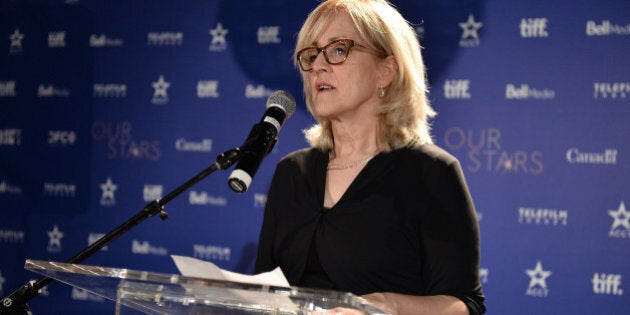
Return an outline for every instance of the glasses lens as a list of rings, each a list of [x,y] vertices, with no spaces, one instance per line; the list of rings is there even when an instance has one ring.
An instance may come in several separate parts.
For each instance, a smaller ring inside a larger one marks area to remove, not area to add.
[[[348,55],[350,44],[349,42],[342,40],[328,44],[325,49],[326,55],[330,64],[337,64],[345,61]]]
[[[311,69],[313,63],[317,57],[318,53],[319,53],[318,49],[314,48],[310,48],[302,51],[299,56],[299,60],[302,68],[306,70]]]

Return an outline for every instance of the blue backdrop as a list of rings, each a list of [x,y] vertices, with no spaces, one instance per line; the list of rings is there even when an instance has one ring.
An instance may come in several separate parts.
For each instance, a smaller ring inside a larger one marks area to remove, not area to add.
[[[250,129],[262,116],[267,96],[278,88],[291,92],[298,101],[298,109],[281,130],[277,146],[264,162],[246,194],[234,194],[226,183],[229,172],[216,172],[167,205],[168,221],[152,217],[83,263],[162,272],[177,272],[169,254],[193,256],[237,272],[252,273],[267,189],[277,160],[289,152],[307,145],[300,131],[313,122],[305,108],[298,71],[292,65],[292,52],[297,31],[316,1],[267,0],[254,1],[0,0],[0,297],[38,275],[23,269],[25,258],[64,261],[136,213],[149,201],[159,198],[213,163],[217,155],[242,143]],[[630,190],[630,0],[402,1],[393,2],[414,26],[422,43],[431,88],[430,99],[439,114],[433,124],[435,141],[460,159],[477,207],[482,239],[481,274],[490,314],[629,314],[630,306]],[[114,304],[55,281],[29,304],[36,314],[112,314]]]

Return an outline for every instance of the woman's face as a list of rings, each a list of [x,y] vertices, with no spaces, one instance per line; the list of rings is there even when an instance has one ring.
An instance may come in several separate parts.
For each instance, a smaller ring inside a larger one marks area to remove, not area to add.
[[[360,118],[364,115],[374,115],[374,108],[380,101],[378,94],[378,69],[381,59],[377,57],[372,48],[365,48],[354,46],[350,50],[346,60],[340,64],[332,65],[327,62],[322,53],[318,54],[312,65],[313,69],[307,74],[307,80],[313,113],[317,117],[333,120],[348,118]],[[337,39],[350,39],[363,46],[370,47],[369,43],[364,42],[360,37],[351,19],[347,13],[340,13],[331,17],[327,25],[312,44],[318,47],[322,47]]]

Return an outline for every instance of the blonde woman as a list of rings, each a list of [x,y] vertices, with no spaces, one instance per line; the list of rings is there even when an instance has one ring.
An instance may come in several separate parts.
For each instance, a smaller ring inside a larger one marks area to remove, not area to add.
[[[479,279],[479,230],[475,210],[459,162],[450,154],[433,144],[428,120],[435,115],[427,99],[426,75],[418,41],[413,30],[397,10],[384,0],[330,0],[321,3],[308,17],[298,35],[295,62],[302,75],[306,105],[318,123],[304,132],[312,147],[292,152],[278,163],[269,192],[260,238],[256,272],[270,271],[279,265],[292,285],[346,291],[363,296],[380,308],[393,314],[481,314],[485,312],[484,298]]]

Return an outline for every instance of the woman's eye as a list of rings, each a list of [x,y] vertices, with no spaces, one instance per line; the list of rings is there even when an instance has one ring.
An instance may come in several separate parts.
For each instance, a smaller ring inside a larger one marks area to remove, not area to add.
[[[344,47],[346,46],[340,46],[335,48],[335,54],[339,56],[345,56],[347,51],[348,50]]]

